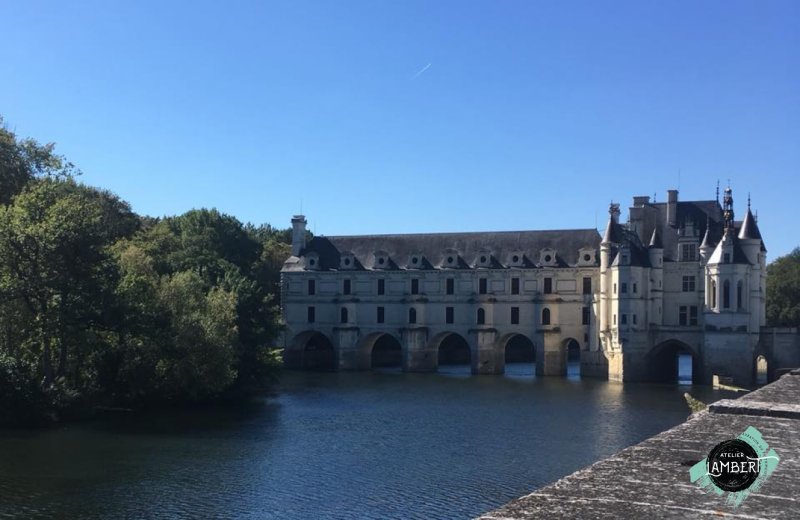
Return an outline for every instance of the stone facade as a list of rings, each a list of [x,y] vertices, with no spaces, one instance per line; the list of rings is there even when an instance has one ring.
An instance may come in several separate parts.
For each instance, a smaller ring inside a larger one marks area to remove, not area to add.
[[[651,202],[648,197],[634,197],[627,224],[619,223],[619,206],[612,204],[604,237],[593,229],[576,230],[316,237],[305,244],[305,217],[294,216],[292,254],[282,269],[282,306],[286,327],[284,360],[288,367],[367,370],[394,349],[394,361],[408,371],[434,371],[440,362],[469,359],[474,374],[502,374],[509,349],[530,348],[539,375],[565,375],[568,355],[579,355],[582,375],[608,378],[617,381],[664,381],[676,378],[678,352],[692,355],[694,380],[709,384],[714,374],[729,376],[742,386],[752,383],[760,330],[764,323],[766,250],[750,207],[741,223],[734,220],[732,191],[728,187],[723,200],[679,202],[677,190],[669,190],[666,203]]]

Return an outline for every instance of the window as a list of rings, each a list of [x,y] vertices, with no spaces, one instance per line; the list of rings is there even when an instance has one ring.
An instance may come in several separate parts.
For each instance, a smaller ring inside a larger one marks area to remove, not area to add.
[[[409,313],[408,320],[409,324],[416,324],[417,320],[417,315],[416,310],[415,308],[411,308],[409,309]]]
[[[307,309],[307,322],[310,323],[314,323],[315,321],[315,307],[310,305]]]
[[[695,276],[682,276],[682,292],[694,292],[696,287],[696,281]]]
[[[478,310],[477,308],[477,319],[476,317],[477,324],[481,325],[485,324],[485,311],[483,308],[479,308]]]
[[[548,277],[544,278],[544,294],[552,294],[553,291],[552,286],[552,278]]]
[[[729,280],[725,280],[723,284],[723,308],[728,309],[730,308],[730,284]]]
[[[519,307],[511,307],[511,324],[515,324],[515,325],[519,324]]]
[[[620,293],[622,294],[626,294],[627,292],[627,283],[625,282],[621,282],[620,289]]]
[[[742,302],[743,304],[742,297],[742,282],[741,280],[737,282],[737,309],[742,309],[743,307]]]
[[[446,294],[450,295],[454,294],[454,279],[452,278],[447,278],[446,281]]]
[[[616,325],[617,323],[617,315],[615,314],[613,314],[613,325]]]
[[[730,263],[731,263],[731,258],[730,253],[724,253],[723,258],[723,263],[727,264]]]
[[[716,309],[717,305],[717,287],[716,282],[712,280],[711,283],[711,307]]]
[[[589,325],[590,317],[590,308],[588,307],[583,307],[582,310],[582,325]]]
[[[344,324],[348,322],[348,309],[343,307],[340,311],[340,322]]]
[[[617,294],[617,285],[615,282],[613,285],[613,294]]]
[[[415,278],[411,279],[411,294],[415,295],[420,293],[419,292],[419,279]]]
[[[634,314],[632,316],[632,321],[633,325],[636,325],[637,323],[637,316],[638,315]]]
[[[511,294],[516,295],[518,295],[520,291],[520,286],[519,282],[520,282],[519,278],[516,278],[516,277],[511,279]]]
[[[454,323],[454,307],[447,307],[445,308],[446,314],[446,318],[445,320],[447,324],[451,324]]]
[[[627,314],[622,314],[621,317],[621,323],[622,325],[626,325],[627,323]]]
[[[679,309],[679,325],[684,326],[688,325],[688,307],[686,306],[680,306]]]
[[[383,306],[379,306],[378,308],[377,306],[377,314],[376,319],[377,317],[377,323],[384,323],[385,317],[385,309]]]
[[[485,278],[480,278],[479,281],[479,294],[487,294],[487,279]]]
[[[378,279],[377,282],[377,294],[380,295],[384,295],[385,293],[385,280],[383,279]]]
[[[693,326],[697,326],[698,324],[698,307],[696,306],[690,306],[689,311],[689,325]]]
[[[541,321],[542,325],[550,325],[551,318],[550,311],[547,307],[542,310],[542,317]]]
[[[316,288],[315,284],[315,280],[311,279],[312,280],[308,280],[308,295],[315,295],[315,288]]]
[[[638,288],[637,283],[634,282],[632,285],[632,291],[635,295],[638,291]]]
[[[681,249],[681,261],[683,262],[696,261],[697,257],[697,245],[693,243],[691,244],[682,244]]]
[[[344,280],[343,281],[343,295],[347,295],[351,294],[351,281],[350,279],[346,279]]]
[[[592,282],[591,277],[583,277],[583,294],[586,295],[591,295],[592,293]]]

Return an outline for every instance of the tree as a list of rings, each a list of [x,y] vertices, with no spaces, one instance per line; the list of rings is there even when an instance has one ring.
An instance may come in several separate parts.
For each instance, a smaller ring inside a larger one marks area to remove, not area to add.
[[[800,326],[800,248],[795,248],[791,253],[775,260],[767,268],[767,297],[766,311],[768,324],[772,326],[791,326],[796,327]]]
[[[5,127],[2,116],[0,116],[0,204],[8,204],[13,197],[22,191],[25,186],[36,177],[46,177],[64,178],[73,176],[79,173],[72,164],[54,153],[54,142],[43,145],[32,139],[18,140],[15,134]]]

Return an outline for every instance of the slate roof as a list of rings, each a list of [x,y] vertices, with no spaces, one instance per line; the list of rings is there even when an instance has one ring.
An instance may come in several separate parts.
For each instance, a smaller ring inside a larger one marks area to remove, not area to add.
[[[319,258],[319,270],[339,270],[341,253],[350,252],[357,258],[359,267],[374,269],[374,254],[380,251],[385,252],[389,259],[388,270],[405,269],[412,255],[420,255],[423,259],[423,269],[440,268],[449,249],[457,252],[458,268],[471,268],[480,254],[488,251],[491,255],[491,267],[496,268],[507,267],[509,256],[516,251],[524,254],[524,267],[534,267],[538,265],[541,250],[552,247],[556,252],[556,265],[562,267],[577,265],[580,248],[599,249],[600,237],[596,229],[576,229],[571,230],[522,231],[443,233],[314,237],[301,252],[301,256],[316,252]],[[284,271],[303,270],[302,264],[286,262]]]

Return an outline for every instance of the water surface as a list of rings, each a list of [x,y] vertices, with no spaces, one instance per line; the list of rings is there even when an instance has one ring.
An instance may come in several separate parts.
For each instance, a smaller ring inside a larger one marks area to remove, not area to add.
[[[536,378],[530,365],[509,365],[506,376],[469,376],[464,367],[446,367],[439,374],[406,374],[391,370],[365,373],[286,373],[277,395],[251,406],[116,417],[40,431],[0,430],[0,517],[131,518],[276,518],[284,519],[471,518],[683,421],[689,413],[681,393],[688,390],[704,401],[730,396],[707,388],[672,385],[616,384],[571,376],[567,378]]]

